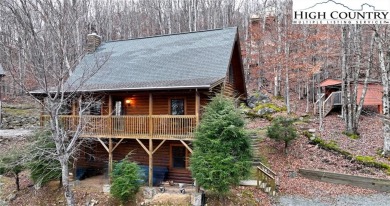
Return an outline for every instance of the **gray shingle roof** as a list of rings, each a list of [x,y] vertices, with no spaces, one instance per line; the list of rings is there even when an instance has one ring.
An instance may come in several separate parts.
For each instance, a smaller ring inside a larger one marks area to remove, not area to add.
[[[66,82],[71,85],[78,85],[84,73],[91,73],[96,69],[97,65],[102,65],[100,69],[90,78],[86,80],[84,85],[80,90],[92,91],[95,90],[126,90],[139,89],[193,87],[193,88],[208,87],[213,83],[225,77],[227,72],[236,35],[237,27],[189,33],[169,35],[136,39],[110,42],[100,45],[95,53],[86,55],[76,67],[73,73]]]

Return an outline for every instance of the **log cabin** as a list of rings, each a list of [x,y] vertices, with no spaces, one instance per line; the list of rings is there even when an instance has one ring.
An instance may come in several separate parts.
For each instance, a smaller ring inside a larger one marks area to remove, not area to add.
[[[131,151],[131,158],[145,169],[149,186],[155,185],[164,180],[187,183],[193,182],[189,169],[189,158],[192,152],[192,142],[194,138],[194,132],[201,118],[202,109],[216,93],[221,93],[244,101],[247,95],[239,41],[238,30],[234,28],[228,28],[134,39],[101,43],[101,38],[95,34],[87,35],[87,53],[81,60],[67,80],[67,85],[78,85],[77,92],[82,96],[95,97],[91,107],[86,111],[82,117],[87,123],[80,137],[96,140],[82,149],[74,164],[76,177],[80,178],[85,171],[102,171],[107,174],[112,171],[113,161],[120,161]],[[61,117],[64,126],[70,129],[79,123],[81,117],[77,116],[79,104],[75,100]],[[98,70],[89,78],[81,83],[82,76],[93,70],[87,70],[100,61],[103,62]],[[43,126],[48,117],[42,114],[41,120]],[[38,96],[39,92],[34,93]]]

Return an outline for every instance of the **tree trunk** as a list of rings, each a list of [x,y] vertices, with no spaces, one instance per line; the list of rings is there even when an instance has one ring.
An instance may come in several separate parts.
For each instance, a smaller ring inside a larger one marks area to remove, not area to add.
[[[15,176],[15,182],[17,191],[20,191],[20,184],[19,177],[19,173],[16,173]]]
[[[383,109],[382,113],[383,113],[385,119],[383,123],[383,135],[384,139],[383,154],[387,156],[390,154],[390,127],[388,118],[390,117],[389,108],[389,102],[390,92],[389,88],[390,84],[389,85],[390,67],[390,63],[387,68],[385,63],[386,61],[384,54],[384,50],[381,37],[380,39],[379,36],[379,29],[380,29],[378,25],[376,25],[375,28],[376,30],[375,39],[378,45],[379,58],[381,73],[381,77],[383,89],[383,94],[382,99]]]
[[[66,197],[67,206],[74,206],[75,204],[74,195],[69,184],[69,174],[68,161],[66,157],[62,156],[60,161],[62,170],[62,184],[64,191],[65,199]]]
[[[346,78],[346,50],[347,50],[346,46],[347,30],[346,26],[343,26],[342,31],[342,53],[342,85],[341,92],[342,90],[341,100],[342,108],[341,115],[344,120],[345,122],[346,120],[346,90],[345,86]]]
[[[305,112],[308,113],[309,111],[309,101],[310,103],[309,98],[309,80],[307,80],[306,85],[306,108]]]
[[[384,119],[383,122],[383,130],[384,142],[383,151],[383,155],[388,156],[390,155],[390,120],[388,119]]]
[[[287,156],[288,152],[288,141],[285,141],[285,153]]]

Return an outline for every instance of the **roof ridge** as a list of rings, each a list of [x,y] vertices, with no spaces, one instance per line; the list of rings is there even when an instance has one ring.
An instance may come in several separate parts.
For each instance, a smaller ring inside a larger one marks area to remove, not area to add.
[[[195,31],[186,32],[180,33],[164,34],[153,36],[149,36],[133,38],[126,39],[114,40],[106,41],[102,43],[109,43],[125,41],[137,40],[144,39],[154,38],[159,37],[163,37],[179,35],[188,34],[199,33],[212,31],[216,31],[228,29],[233,29],[233,28],[237,29],[237,26],[232,26],[234,27],[228,27],[220,28],[210,29]]]

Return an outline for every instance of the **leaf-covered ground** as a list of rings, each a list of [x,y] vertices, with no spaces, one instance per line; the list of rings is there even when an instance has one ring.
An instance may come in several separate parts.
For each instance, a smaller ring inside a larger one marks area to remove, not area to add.
[[[299,168],[323,170],[340,173],[381,178],[390,179],[384,170],[371,167],[366,167],[335,152],[322,149],[316,145],[310,144],[308,138],[302,135],[290,144],[288,156],[283,153],[284,144],[280,142],[276,142],[266,137],[266,127],[271,123],[266,120],[260,119],[252,119],[248,121],[247,128],[253,131],[257,131],[259,138],[256,142],[258,151],[269,166],[279,175],[280,181],[280,194],[286,195],[287,194],[317,198],[349,194],[353,195],[379,193],[375,191],[352,186],[341,185],[321,182],[300,177],[298,170]],[[316,136],[327,141],[334,141],[340,149],[350,152],[353,156],[360,155],[374,157],[376,161],[390,164],[389,160],[379,155],[381,149],[383,145],[382,130],[382,123],[379,117],[370,112],[362,115],[360,121],[359,128],[360,138],[354,139],[342,134],[345,128],[343,120],[339,117],[339,113],[336,111],[330,114],[324,119],[323,126],[323,131],[319,132],[319,120],[315,117],[301,118],[302,121],[297,123],[297,128],[300,130],[316,129]],[[294,113],[294,117],[304,116],[306,105],[305,101],[296,101],[293,102],[292,110]]]

